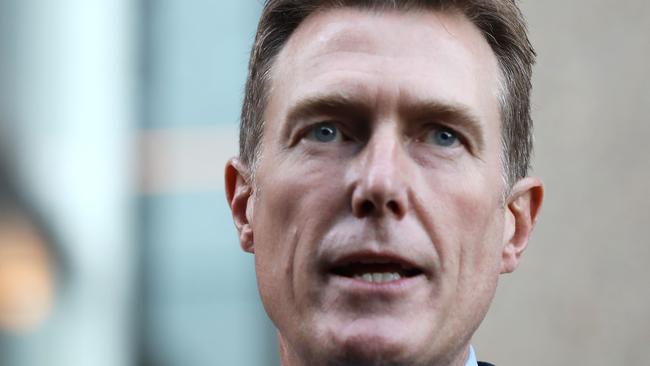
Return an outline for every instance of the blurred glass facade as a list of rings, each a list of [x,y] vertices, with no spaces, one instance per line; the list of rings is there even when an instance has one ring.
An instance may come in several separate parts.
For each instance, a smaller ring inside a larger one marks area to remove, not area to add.
[[[265,316],[255,288],[253,257],[241,252],[223,193],[222,173],[226,158],[236,154],[236,132],[249,51],[261,6],[260,2],[85,0],[64,0],[57,2],[5,0],[0,3],[0,148],[12,167],[10,176],[42,221],[62,256],[68,276],[56,290],[56,303],[40,327],[18,331],[0,328],[0,365],[22,366],[221,365],[266,365],[277,359],[273,329]]]

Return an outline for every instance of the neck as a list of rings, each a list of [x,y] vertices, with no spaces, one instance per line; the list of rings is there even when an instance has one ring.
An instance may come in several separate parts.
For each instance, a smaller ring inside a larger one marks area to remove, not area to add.
[[[279,332],[277,336],[280,356],[281,366],[301,366],[305,365],[297,354],[289,344],[285,340]]]

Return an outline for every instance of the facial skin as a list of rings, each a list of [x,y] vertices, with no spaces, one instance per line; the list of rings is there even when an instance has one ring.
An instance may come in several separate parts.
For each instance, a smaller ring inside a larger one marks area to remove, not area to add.
[[[537,178],[523,178],[509,191],[504,182],[501,155],[498,66],[496,58],[479,30],[461,14],[428,12],[373,12],[347,8],[317,12],[302,23],[282,50],[274,65],[260,160],[252,182],[249,169],[234,157],[226,167],[227,196],[244,250],[254,253],[259,290],[267,313],[278,328],[283,365],[464,365],[469,341],[490,306],[499,274],[514,271],[525,248],[542,200],[542,184]],[[379,282],[370,282],[367,273],[386,273]],[[399,280],[387,273],[400,273]]]

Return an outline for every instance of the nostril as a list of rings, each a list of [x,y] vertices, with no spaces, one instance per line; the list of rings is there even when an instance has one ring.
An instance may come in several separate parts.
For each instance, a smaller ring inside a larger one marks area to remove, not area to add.
[[[401,212],[401,210],[399,205],[396,201],[390,200],[386,205],[389,210],[393,213],[399,216]]]
[[[366,216],[372,214],[375,209],[375,205],[370,201],[369,200],[365,200],[362,204],[360,208],[361,208],[361,212],[363,216]]]

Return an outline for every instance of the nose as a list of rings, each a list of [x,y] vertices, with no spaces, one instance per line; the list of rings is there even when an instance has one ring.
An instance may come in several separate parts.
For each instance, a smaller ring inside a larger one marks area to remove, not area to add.
[[[384,131],[373,136],[360,153],[358,163],[355,167],[352,196],[352,212],[357,218],[391,216],[398,219],[403,219],[408,209],[408,184],[409,180],[408,163],[398,135],[389,131]]]

